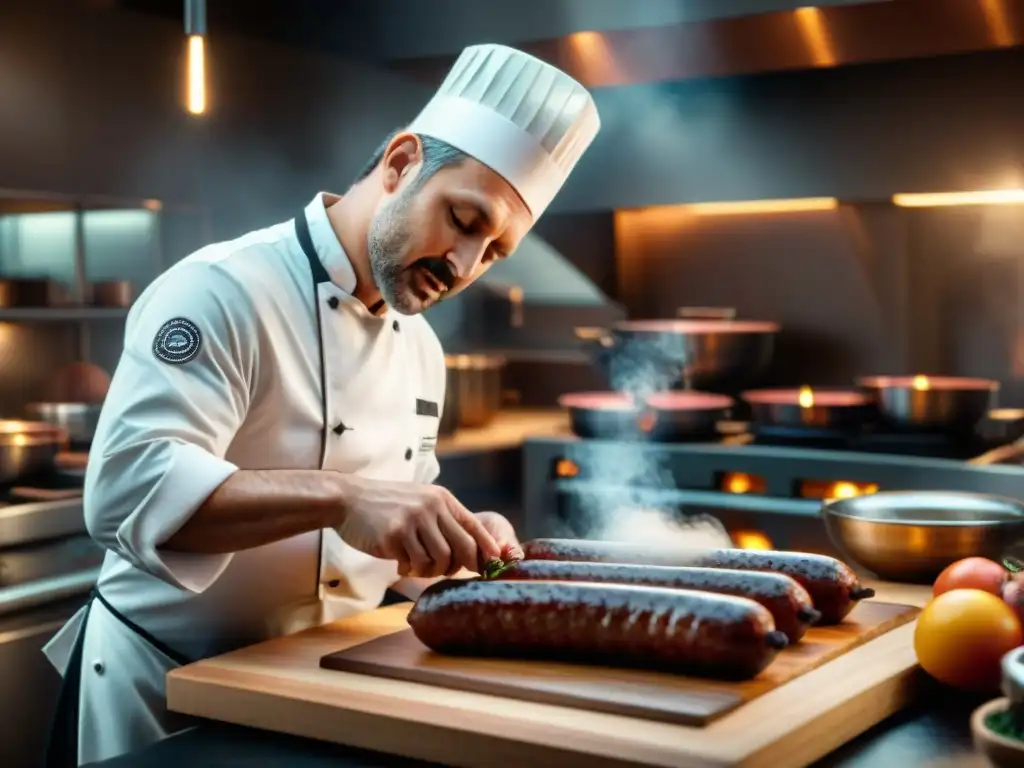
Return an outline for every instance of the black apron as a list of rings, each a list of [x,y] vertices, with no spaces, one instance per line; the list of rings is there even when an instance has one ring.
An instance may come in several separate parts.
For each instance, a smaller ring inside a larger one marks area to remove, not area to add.
[[[94,588],[90,596],[76,641],[71,651],[59,692],[44,763],[45,768],[76,768],[78,764],[79,711],[82,667],[86,629],[93,602],[98,601],[126,627],[152,646],[182,666],[196,661],[171,648],[119,612]],[[322,283],[330,282],[330,278],[313,246],[305,211],[301,211],[295,220],[296,235],[309,264],[313,282],[313,298],[316,309],[317,332],[319,351],[322,421],[320,440],[320,468],[322,468],[326,454],[327,418],[326,375],[321,327],[322,318],[318,290]],[[323,546],[323,534],[321,530],[315,589],[319,594]]]

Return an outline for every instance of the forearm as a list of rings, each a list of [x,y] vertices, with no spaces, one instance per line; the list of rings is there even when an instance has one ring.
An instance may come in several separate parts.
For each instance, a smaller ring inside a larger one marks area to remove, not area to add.
[[[343,519],[344,499],[344,476],[336,472],[317,470],[238,470],[215,490],[181,528],[159,548],[171,551],[204,554],[222,554],[250,549],[312,531],[339,525]]]

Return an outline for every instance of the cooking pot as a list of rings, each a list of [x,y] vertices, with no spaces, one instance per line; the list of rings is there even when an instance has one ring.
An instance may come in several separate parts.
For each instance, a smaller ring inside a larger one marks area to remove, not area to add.
[[[71,443],[75,445],[91,444],[103,404],[40,402],[26,405],[26,414],[33,420],[48,423],[65,431]]]
[[[24,478],[48,473],[54,470],[58,453],[67,446],[67,434],[61,429],[45,422],[6,420],[0,420],[0,484],[9,484]]]
[[[774,355],[775,339],[780,329],[778,324],[766,321],[736,320],[732,309],[681,308],[677,319],[630,320],[617,322],[609,328],[576,328],[576,336],[585,341],[595,362],[604,372],[614,390],[640,394],[669,389],[684,389],[733,392],[760,381]]]
[[[958,432],[972,432],[994,406],[999,383],[989,379],[915,375],[911,377],[871,376],[858,379],[857,385],[871,396],[882,418],[893,426],[902,428]]]
[[[126,308],[130,306],[134,297],[133,287],[130,281],[122,280],[112,280],[92,283],[89,287],[92,304],[97,307]]]
[[[656,442],[682,442],[714,438],[718,423],[727,418],[734,401],[730,397],[718,394],[689,391],[685,392],[659,392],[642,399],[618,392],[592,392],[570,393],[561,396],[558,401],[560,406],[568,410],[572,431],[579,437],[599,439],[620,440],[638,439]]]
[[[447,380],[445,406],[440,433],[452,434],[441,430],[446,427],[451,429],[453,423],[466,428],[480,428],[489,425],[503,405],[503,372],[507,361],[500,356],[481,354],[446,355]]]

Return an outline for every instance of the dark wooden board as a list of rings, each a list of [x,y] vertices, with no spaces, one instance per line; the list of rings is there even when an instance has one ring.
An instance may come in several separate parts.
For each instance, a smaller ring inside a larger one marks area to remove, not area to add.
[[[759,696],[916,617],[919,611],[917,607],[865,600],[840,626],[812,628],[801,642],[784,650],[766,670],[750,682],[731,683],[653,672],[561,663],[444,656],[430,651],[416,638],[411,629],[399,631],[321,658],[323,668],[525,700],[693,726],[705,725]]]

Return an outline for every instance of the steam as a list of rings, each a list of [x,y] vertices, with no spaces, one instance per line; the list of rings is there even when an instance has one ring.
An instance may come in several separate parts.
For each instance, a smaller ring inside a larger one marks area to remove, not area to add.
[[[676,543],[681,547],[732,547],[732,541],[721,522],[717,518],[702,512],[684,509],[673,497],[678,486],[668,463],[669,455],[657,446],[637,439],[619,441],[609,450],[586,441],[573,444],[572,459],[587,472],[587,486],[573,488],[575,504],[571,521],[561,535],[591,539],[640,543]],[[641,372],[636,371],[637,389],[644,389]]]

